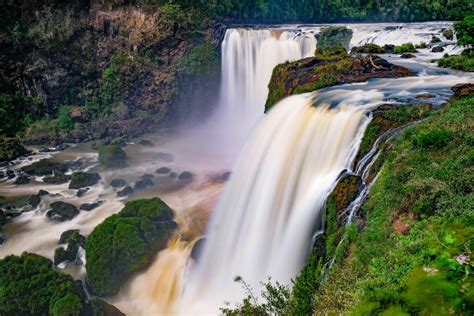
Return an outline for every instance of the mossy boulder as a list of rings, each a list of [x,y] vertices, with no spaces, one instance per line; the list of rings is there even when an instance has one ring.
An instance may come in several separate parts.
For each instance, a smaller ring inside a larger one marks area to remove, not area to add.
[[[325,54],[323,58],[319,58],[323,55],[319,55],[293,62],[289,62],[276,66],[273,72],[271,80],[269,84],[269,93],[265,107],[268,110],[279,101],[285,97],[295,94],[310,92],[326,87],[340,84],[366,81],[372,78],[390,78],[411,76],[415,74],[405,67],[394,65],[379,57],[372,55],[351,57],[336,53],[335,58],[329,60]]]
[[[61,222],[73,219],[73,218],[79,214],[79,211],[76,206],[73,205],[65,202],[59,201],[55,202],[50,205],[51,208],[46,214],[47,217],[52,220]]]
[[[454,32],[453,29],[444,29],[442,32],[443,36],[448,40],[453,40],[454,36]]]
[[[383,54],[385,53],[385,49],[382,47],[376,44],[371,43],[367,43],[362,46],[354,47],[351,49],[351,53],[356,54]]]
[[[20,170],[28,175],[43,176],[58,174],[65,174],[68,170],[68,166],[64,163],[53,161],[48,159],[44,159],[24,167]]]
[[[348,50],[349,48],[350,40],[352,39],[353,31],[347,27],[339,26],[332,26],[326,27],[321,29],[320,33],[316,35],[317,41],[317,47],[323,49],[328,48],[334,46],[341,46]]]
[[[99,162],[103,165],[108,168],[122,168],[126,167],[127,157],[126,153],[120,146],[112,144],[113,145],[105,145],[99,146],[98,150],[99,156]]]
[[[100,180],[101,178],[99,174],[98,173],[76,172],[74,173],[73,173],[71,177],[71,181],[69,185],[69,189],[79,189],[83,188],[97,184]]]
[[[54,264],[57,265],[63,262],[68,261],[75,261],[80,247],[84,245],[85,241],[85,237],[79,234],[79,230],[70,230],[65,232],[61,235],[60,242],[62,241],[67,243],[67,248],[60,247],[55,250],[54,259]]]
[[[0,261],[0,314],[5,315],[79,315],[83,309],[80,298],[76,293],[74,281],[70,276],[52,269],[52,262],[48,259],[35,254],[23,253],[20,257],[16,256],[8,256]],[[68,310],[67,314],[58,314],[54,312]]]
[[[43,178],[43,182],[47,183],[48,184],[63,184],[68,182],[71,180],[71,176],[67,175],[65,175],[62,173],[55,173],[54,175]]]
[[[175,230],[177,226],[173,219],[173,211],[159,198],[130,201],[118,214],[113,215],[96,227],[86,240],[86,257],[87,283],[92,292],[100,296],[109,296],[117,293],[122,283],[132,274],[148,266],[157,252],[165,248],[169,239]]]
[[[0,138],[0,162],[9,161],[14,159],[27,153],[28,153],[28,150],[24,147],[21,144],[16,138]]]

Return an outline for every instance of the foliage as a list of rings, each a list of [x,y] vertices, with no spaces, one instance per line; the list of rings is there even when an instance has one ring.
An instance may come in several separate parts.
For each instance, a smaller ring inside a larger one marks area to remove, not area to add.
[[[0,94],[0,136],[13,136],[24,129],[28,124],[30,119],[38,117],[42,115],[43,107],[43,103],[41,99],[28,96],[13,95],[5,94]]]
[[[159,198],[128,202],[120,212],[108,218],[94,229],[87,239],[85,244],[86,256],[87,283],[95,294],[102,296],[108,296],[116,293],[123,282],[134,272],[146,267],[151,261],[156,252],[165,247],[168,239],[176,227],[173,218],[172,210]]]
[[[473,46],[474,44],[474,15],[469,15],[471,16],[467,16],[461,21],[454,23],[454,28],[456,32],[458,43],[460,45],[469,46]]]
[[[339,60],[347,57],[347,50],[342,46],[330,46],[332,47],[324,48],[317,48],[315,53],[315,57],[320,60],[330,61],[335,60]]]
[[[438,60],[438,64],[440,67],[449,68],[469,72],[474,72],[474,56],[470,56],[466,54],[460,54],[462,55],[458,55],[446,56]]]
[[[183,73],[188,75],[207,74],[211,73],[217,70],[219,56],[213,48],[211,42],[207,42],[193,47],[189,53],[180,61],[180,67]]]
[[[337,26],[332,26],[328,27],[322,28],[319,34],[317,34],[317,47],[321,49],[326,49],[335,46],[341,46],[347,50],[349,47],[350,41],[352,37],[353,31],[347,27]]]
[[[413,53],[417,52],[416,48],[415,47],[412,43],[405,43],[399,46],[395,46],[394,51],[397,54],[409,53]]]
[[[58,109],[57,125],[61,130],[68,131],[73,129],[74,127],[74,123],[71,118],[70,115],[71,106],[69,105],[63,105]]]
[[[382,54],[385,52],[384,48],[376,44],[372,43],[368,43],[361,46],[352,48],[351,51],[352,54],[357,53],[376,54]]]
[[[0,261],[0,313],[6,315],[79,315],[82,308],[79,298],[75,293],[74,281],[70,276],[52,269],[52,262],[48,259],[35,254],[25,253],[20,256],[8,256]]]

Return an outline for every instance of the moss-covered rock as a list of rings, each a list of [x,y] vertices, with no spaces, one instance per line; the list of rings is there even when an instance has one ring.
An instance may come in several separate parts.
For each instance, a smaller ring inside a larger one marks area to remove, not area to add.
[[[315,56],[297,61],[281,64],[275,67],[269,86],[269,93],[265,107],[267,111],[276,103],[285,97],[296,94],[314,91],[322,88],[339,84],[365,81],[371,78],[383,78],[402,77],[414,75],[411,71],[406,68],[392,64],[377,56],[372,55],[351,57],[340,54],[336,54],[334,59],[329,59],[323,53]],[[319,57],[324,55],[324,59]]]
[[[442,32],[443,36],[448,40],[453,40],[454,36],[454,32],[453,29],[444,29]]]
[[[122,168],[126,167],[127,156],[124,150],[120,146],[116,145],[102,145],[104,146],[99,146],[98,150],[99,156],[99,162],[103,165],[108,168]]]
[[[323,49],[335,46],[342,46],[348,51],[351,38],[353,33],[351,29],[341,26],[332,26],[326,27],[321,29],[320,33],[316,35],[317,41],[317,47]]]
[[[0,162],[13,160],[14,159],[27,153],[28,153],[28,150],[24,147],[21,144],[16,138],[0,138]]]
[[[383,54],[385,53],[385,49],[382,47],[376,44],[371,43],[367,43],[362,46],[354,47],[351,49],[351,53],[356,54]]]
[[[79,315],[82,310],[81,302],[76,293],[74,282],[70,276],[52,269],[52,262],[48,259],[35,254],[23,253],[20,257],[16,256],[8,256],[4,259],[0,261],[0,314],[5,315],[67,315],[55,313],[60,311],[69,310],[68,315]]]
[[[69,185],[69,189],[79,189],[83,188],[97,184],[100,180],[101,178],[99,174],[98,173],[76,172],[74,173],[73,173],[71,177],[71,181]]]
[[[79,211],[76,206],[73,205],[65,202],[59,201],[55,202],[53,202],[50,206],[51,208],[46,214],[47,217],[52,220],[61,222],[73,219],[73,218],[79,214]]]
[[[47,183],[48,184],[63,184],[68,182],[71,180],[71,176],[67,175],[65,175],[62,173],[55,173],[54,175],[43,178],[43,182]]]
[[[68,166],[65,164],[60,162],[56,162],[49,159],[44,159],[27,166],[23,167],[21,170],[25,173],[29,175],[42,176],[64,173],[68,171]]]
[[[133,273],[148,266],[155,254],[164,248],[176,228],[176,224],[173,220],[173,212],[161,199],[155,198],[128,202],[120,212],[106,219],[103,223],[96,227],[86,240],[86,258],[87,284],[94,293],[101,296],[107,296],[115,294],[119,289],[122,283]]]

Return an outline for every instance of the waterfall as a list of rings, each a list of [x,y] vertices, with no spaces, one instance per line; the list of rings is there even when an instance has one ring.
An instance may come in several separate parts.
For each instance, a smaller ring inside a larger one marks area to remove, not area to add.
[[[191,312],[215,312],[227,301],[234,302],[242,298],[242,291],[232,280],[238,275],[258,290],[259,282],[270,276],[275,280],[288,284],[299,272],[305,261],[312,232],[320,221],[321,206],[341,171],[349,166],[358,146],[362,131],[360,127],[367,118],[364,107],[341,104],[335,108],[323,102],[313,107],[313,96],[299,95],[282,100],[259,125],[244,149],[212,218],[208,231],[207,242],[200,262],[190,277],[186,295],[194,305]]]
[[[236,115],[242,119],[252,119],[260,116],[264,111],[264,106],[268,93],[268,87],[274,67],[279,64],[288,61],[293,61],[314,55],[316,40],[313,34],[306,34],[292,30],[268,29],[240,29],[230,29],[226,32],[222,47],[222,71],[221,104],[235,120]]]

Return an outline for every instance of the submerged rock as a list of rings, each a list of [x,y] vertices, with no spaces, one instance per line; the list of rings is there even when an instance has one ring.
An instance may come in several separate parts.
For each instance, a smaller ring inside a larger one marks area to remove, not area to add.
[[[79,211],[76,206],[75,206],[71,204],[60,201],[56,201],[58,202],[55,202],[50,205],[51,209],[46,214],[46,215],[49,219],[62,222],[65,221],[73,219],[73,218],[79,214]]]
[[[29,183],[31,179],[30,178],[29,176],[25,175],[19,175],[15,180],[14,184],[17,185],[24,185]]]
[[[437,47],[433,47],[431,51],[437,53],[445,51],[443,50],[445,49],[441,46],[435,46]]]
[[[134,190],[130,186],[126,186],[124,189],[118,192],[117,191],[117,196],[120,197],[126,197],[132,194],[133,194]]]
[[[67,175],[65,175],[62,173],[56,173],[52,176],[48,176],[44,178],[43,177],[43,182],[50,184],[63,184],[68,182],[71,180],[71,176]]]
[[[409,59],[417,57],[413,54],[411,53],[402,53],[400,57],[405,59]]]
[[[146,139],[143,139],[139,141],[139,144],[146,147],[153,147],[154,145],[155,144],[151,141]]]
[[[103,202],[104,201],[96,201],[98,202],[90,203],[85,203],[80,206],[80,210],[89,211],[90,211],[100,206]]]
[[[174,160],[174,156],[172,154],[163,152],[158,152],[154,157],[154,159],[161,160],[165,162],[172,162]]]
[[[142,179],[153,179],[155,176],[152,174],[143,174],[142,177]]]
[[[154,185],[153,181],[147,178],[145,179],[140,180],[135,183],[134,188],[136,190],[143,190],[147,188],[148,186],[152,186]]]
[[[161,167],[157,169],[156,172],[156,173],[161,174],[169,174],[172,170],[170,168],[166,167]]]
[[[126,181],[123,179],[113,179],[110,183],[111,186],[115,188],[124,187],[126,185]]]
[[[69,185],[69,189],[79,189],[97,184],[101,178],[99,174],[98,173],[76,172],[71,176],[71,181]]]
[[[76,192],[76,196],[78,197],[81,197],[89,191],[89,188],[87,187],[85,188],[80,189]]]
[[[267,111],[277,102],[286,97],[291,95],[314,91],[326,87],[341,84],[366,81],[372,78],[392,78],[412,76],[415,74],[405,67],[395,65],[390,63],[376,55],[358,56],[350,57],[338,53],[337,58],[332,59],[313,57],[307,58],[293,62],[281,64],[275,67],[269,86],[269,93],[265,107]]]
[[[179,180],[192,180],[193,178],[193,174],[191,172],[185,171],[181,173],[178,177]]]
[[[173,173],[172,171],[169,175],[170,178],[176,179],[178,177],[178,173],[173,171]]]

